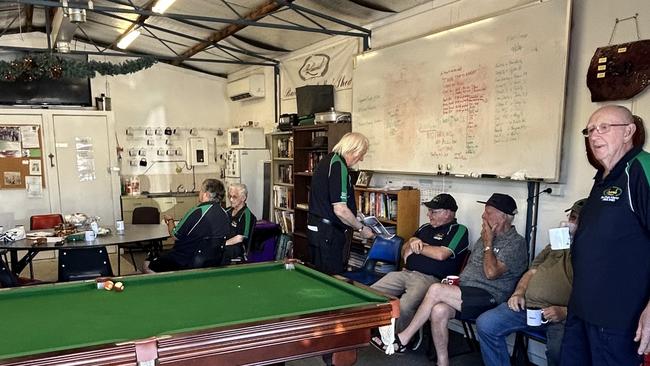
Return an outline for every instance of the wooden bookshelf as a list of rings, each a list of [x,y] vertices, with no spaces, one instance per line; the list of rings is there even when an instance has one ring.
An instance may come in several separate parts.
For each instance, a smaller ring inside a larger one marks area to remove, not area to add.
[[[375,188],[365,188],[355,187],[355,199],[357,203],[357,209],[364,214],[374,216],[386,226],[396,226],[396,234],[406,240],[412,236],[419,226],[420,191],[416,189],[384,190]]]
[[[293,134],[290,130],[286,132],[276,132],[271,134],[272,170],[272,204],[273,208],[272,220],[277,223],[282,227],[283,232],[291,234],[293,232],[294,212],[294,195],[293,191],[294,183],[294,172],[293,170],[294,160]]]
[[[293,127],[294,148],[294,158],[293,162],[294,172],[294,212],[295,216],[294,237],[294,257],[306,261],[310,260],[306,231],[307,223],[309,194],[313,172],[321,158],[331,151],[344,134],[351,131],[351,123],[330,123],[314,125]],[[326,137],[327,143],[323,142]]]

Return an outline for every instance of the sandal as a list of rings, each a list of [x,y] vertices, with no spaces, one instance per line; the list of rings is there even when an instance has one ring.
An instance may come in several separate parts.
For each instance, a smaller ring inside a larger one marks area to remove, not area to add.
[[[376,348],[381,351],[385,353],[387,348],[387,345],[383,343],[383,342],[380,337],[376,336],[371,338],[371,342],[370,343]],[[404,346],[396,335],[395,340],[395,341],[393,345],[395,353],[397,353],[401,354],[405,353],[408,349],[405,345]]]

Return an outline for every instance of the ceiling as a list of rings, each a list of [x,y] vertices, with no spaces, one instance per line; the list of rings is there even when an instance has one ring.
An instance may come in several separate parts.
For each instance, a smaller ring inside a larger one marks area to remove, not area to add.
[[[283,55],[337,35],[353,37],[366,41],[370,34],[363,26],[430,1],[424,0],[178,0],[162,15],[151,11],[157,0],[26,0],[0,1],[0,44],[4,35],[25,32],[42,32],[46,40],[48,33],[52,35],[49,47],[56,49],[59,41],[67,41],[72,52],[88,52],[88,46],[80,47],[78,41],[93,45],[91,53],[118,54],[117,42],[134,28],[142,33],[121,55],[137,56],[144,55],[152,56],[160,61],[214,75],[224,76],[249,65],[273,65]],[[70,22],[71,17],[65,16],[69,9],[85,9],[86,21]]]

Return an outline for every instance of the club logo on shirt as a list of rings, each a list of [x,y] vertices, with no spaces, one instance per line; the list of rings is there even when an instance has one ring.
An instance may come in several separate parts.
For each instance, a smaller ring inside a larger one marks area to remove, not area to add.
[[[437,233],[439,234],[435,234],[433,238],[435,240],[443,240],[445,235],[442,233]]]
[[[620,197],[623,191],[620,187],[614,186],[607,188],[603,191],[601,198],[601,201],[606,202],[616,202]]]

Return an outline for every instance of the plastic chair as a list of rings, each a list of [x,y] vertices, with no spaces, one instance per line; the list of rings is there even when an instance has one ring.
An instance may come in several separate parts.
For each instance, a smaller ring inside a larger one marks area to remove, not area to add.
[[[392,239],[387,239],[380,237],[376,237],[370,249],[362,267],[358,270],[342,273],[343,276],[357,282],[367,285],[371,285],[381,278],[385,274],[376,272],[376,267],[378,262],[394,265],[396,270],[400,260],[400,251],[403,241],[403,239],[395,235]]]
[[[35,230],[50,229],[55,227],[58,225],[63,223],[63,218],[61,214],[44,214],[42,215],[34,215],[30,217],[30,230]]]
[[[514,366],[526,366],[531,364],[528,357],[528,343],[530,339],[532,339],[541,343],[546,344],[547,341],[545,329],[531,330],[525,329],[517,332],[511,358],[511,364]]]
[[[145,251],[153,250],[158,251],[162,251],[162,241],[158,240],[154,241],[118,244],[118,275],[121,275],[121,263],[119,255],[120,249],[124,249],[129,253],[135,271],[138,271],[134,255],[134,250]],[[145,206],[146,207],[138,207],[134,209],[132,216],[132,224],[136,225],[141,224],[160,224],[160,213],[158,208]]]
[[[30,217],[30,230],[36,230],[51,229],[64,222],[62,214],[43,214],[41,215],[34,215]],[[31,260],[36,254],[35,251],[29,261],[30,278],[33,279],[33,264]]]
[[[105,247],[88,247],[86,248],[81,247],[77,248],[60,249],[58,259],[58,281],[63,282],[79,280],[92,279],[99,277],[112,276],[113,274],[108,253]]]

